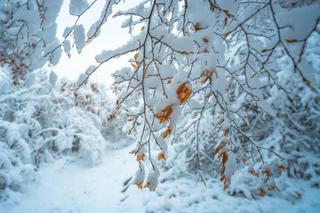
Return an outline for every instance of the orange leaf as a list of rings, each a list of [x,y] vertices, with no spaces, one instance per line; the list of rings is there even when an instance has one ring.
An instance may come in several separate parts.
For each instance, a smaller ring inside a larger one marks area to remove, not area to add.
[[[188,99],[191,96],[192,92],[191,88],[188,87],[188,82],[186,81],[179,85],[179,86],[176,91],[177,96],[180,101],[181,104],[185,103]]]
[[[157,158],[159,161],[162,160],[166,160],[166,156],[165,153],[162,152],[158,154]]]
[[[272,175],[270,168],[266,167],[265,166],[262,170],[262,171],[265,175],[269,177],[270,176]]]
[[[262,188],[258,188],[258,194],[260,197],[264,197],[266,193]]]
[[[248,171],[251,175],[258,177],[259,177],[259,171],[255,171],[253,168],[249,168]]]
[[[195,32],[196,32],[201,30],[205,28],[198,22],[197,22],[193,25]]]
[[[169,126],[162,134],[163,138],[166,138],[171,134],[172,130]]]
[[[137,61],[139,54],[137,52],[134,56],[135,61]]]
[[[221,157],[220,170],[220,179],[224,184],[224,189],[226,189],[230,184],[230,177],[227,177],[225,174],[226,164],[229,158],[228,155],[229,154],[225,151],[223,151],[220,156],[223,156]]]
[[[220,152],[225,146],[226,145],[230,143],[227,141],[222,141],[217,147],[214,151],[214,155],[219,154],[217,153],[221,153]]]
[[[155,114],[155,116],[160,122],[161,123],[165,121],[169,120],[170,117],[173,111],[172,107],[170,106],[172,105],[168,106],[165,108],[160,112]]]
[[[226,165],[224,164],[226,163],[228,159],[228,155],[227,152],[223,152],[222,157],[222,164]]]
[[[285,171],[285,166],[281,164],[277,166],[277,171],[281,172]]]
[[[137,161],[144,161],[145,159],[145,155],[142,153],[137,153],[136,156]]]
[[[143,187],[143,182],[139,181],[134,184],[139,188],[137,189],[142,189]]]
[[[209,38],[206,36],[202,38],[202,40],[206,45],[209,41]]]

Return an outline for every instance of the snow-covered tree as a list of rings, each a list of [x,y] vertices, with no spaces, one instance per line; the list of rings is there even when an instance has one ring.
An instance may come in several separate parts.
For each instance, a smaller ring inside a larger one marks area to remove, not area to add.
[[[42,67],[47,63],[47,59],[43,57],[46,49],[57,45],[56,32],[56,20],[62,1],[38,1],[17,0],[13,1],[1,1],[0,6],[0,21],[1,25],[0,32],[1,36],[0,43],[0,62],[1,66],[0,71],[0,102],[1,108],[0,112],[1,146],[0,172],[1,198],[7,197],[11,192],[11,190],[18,190],[23,183],[34,178],[35,164],[35,150],[39,148],[35,139],[35,133],[40,130],[42,121],[41,112],[46,111],[50,106],[49,93],[55,80],[56,76],[45,70],[37,69]],[[59,58],[59,52],[56,52],[52,59],[53,64],[57,62]]]
[[[151,0],[142,2],[135,7],[125,11],[117,11],[113,16],[123,16],[128,17],[122,26],[127,28],[132,37],[128,43],[115,50],[106,50],[96,56],[97,64],[90,67],[80,77],[78,82],[79,86],[85,83],[86,79],[103,64],[117,57],[124,55],[130,55],[129,66],[114,73],[115,85],[118,95],[115,113],[122,109],[126,111],[131,126],[128,131],[136,133],[137,148],[131,152],[137,156],[139,164],[138,174],[146,164],[151,175],[157,170],[158,161],[168,159],[168,144],[183,143],[184,154],[190,167],[197,172],[202,180],[201,171],[203,167],[205,171],[210,173],[210,165],[214,165],[213,154],[219,161],[220,178],[227,188],[230,183],[231,177],[236,170],[245,167],[255,176],[264,176],[261,186],[257,187],[257,193],[262,196],[277,189],[271,177],[285,170],[285,164],[289,172],[294,167],[286,154],[299,139],[293,136],[308,128],[312,127],[306,135],[318,138],[317,98],[319,94],[319,73],[317,65],[313,59],[319,53],[309,53],[310,45],[314,46],[319,37],[319,1],[274,1],[270,0],[252,1],[224,1],[220,0],[188,1],[174,1]],[[308,146],[317,150],[317,139]],[[290,118],[293,113],[297,113],[299,122]],[[294,139],[287,144],[282,141],[289,137]],[[146,188],[155,189],[150,184],[146,183]],[[118,2],[109,1],[106,5]],[[316,114],[311,116],[310,109]],[[102,14],[108,14],[105,8]],[[302,96],[307,96],[302,103]],[[288,127],[287,122],[293,123]],[[141,180],[136,183],[140,186]]]
[[[71,155],[84,160],[90,165],[95,165],[100,161],[106,147],[115,148],[121,145],[110,143],[112,137],[116,138],[119,143],[124,137],[120,130],[123,122],[107,123],[108,114],[110,114],[110,100],[104,87],[93,83],[76,91],[74,83],[66,81],[60,82],[56,75],[47,65],[49,60],[52,66],[59,61],[61,50],[57,48],[54,52],[50,52],[59,45],[59,41],[56,37],[56,19],[63,1],[57,1],[17,0],[15,1],[0,1],[0,10],[1,35],[0,42],[0,170],[0,200],[12,197],[15,191],[20,191],[24,185],[36,177],[36,171],[44,162],[48,162],[63,155]]]

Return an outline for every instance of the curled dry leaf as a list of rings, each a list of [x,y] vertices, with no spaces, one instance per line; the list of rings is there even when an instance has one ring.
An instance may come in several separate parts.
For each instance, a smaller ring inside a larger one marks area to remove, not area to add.
[[[277,170],[278,172],[282,172],[285,171],[285,166],[283,164],[279,164],[278,166],[277,164]]]
[[[216,148],[213,153],[215,155],[219,154],[220,155],[222,151],[226,150],[224,149],[227,144],[231,144],[230,143],[229,141],[222,141]]]
[[[145,155],[142,153],[138,153],[140,152],[136,153],[136,157],[137,161],[144,161],[145,159]]]
[[[166,160],[166,156],[164,152],[162,152],[158,154],[157,159],[157,160],[161,161],[159,160],[164,160],[165,161]]]
[[[262,174],[263,173],[268,177],[270,177],[272,174],[270,168],[266,167],[265,166],[262,170]]]
[[[136,172],[136,174],[134,180],[134,184],[140,189],[144,188],[143,187],[143,183],[145,178],[145,172],[144,168],[142,164],[140,164],[139,168]]]
[[[258,188],[257,192],[260,197],[264,197],[266,194],[266,193],[262,188]]]
[[[248,171],[251,175],[258,177],[259,177],[259,171],[255,171],[253,168],[249,168]]]
[[[136,156],[136,160],[139,161],[144,161],[145,159],[145,154],[140,152],[138,151],[140,150],[134,149],[128,153],[130,154],[134,154]]]
[[[142,189],[143,187],[143,181],[138,181],[134,184],[139,188],[137,189]]]
[[[161,123],[166,121],[169,120],[171,115],[173,111],[171,104],[170,106],[168,106],[165,108],[160,112],[155,114],[156,120],[157,118],[160,122]]]
[[[229,157],[228,158],[228,153],[225,151],[221,153],[220,158],[221,156],[220,171],[220,179],[224,184],[224,189],[226,189],[230,184],[230,179],[225,175],[226,165],[227,162]]]
[[[109,122],[113,121],[116,117],[116,111],[113,112],[108,116],[107,121]]]
[[[202,40],[206,45],[209,41],[209,38],[206,36],[202,38]]]
[[[179,85],[176,91],[177,96],[180,101],[181,104],[185,103],[192,94],[192,90],[189,86],[189,83],[186,81]]]
[[[167,138],[172,132],[172,130],[169,126],[162,134],[163,138]]]
[[[197,32],[204,29],[206,28],[202,26],[200,22],[196,22],[193,26],[194,27],[194,31]]]
[[[139,55],[140,54],[136,53],[134,55],[134,60],[137,61]]]

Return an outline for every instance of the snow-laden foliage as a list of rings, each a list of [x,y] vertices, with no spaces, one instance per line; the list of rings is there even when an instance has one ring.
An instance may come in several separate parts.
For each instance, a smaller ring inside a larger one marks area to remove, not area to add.
[[[0,2],[0,21],[1,27],[0,32],[1,36],[0,43],[0,57],[2,61],[4,59],[17,66],[16,75],[22,75],[25,69],[32,70],[42,67],[47,62],[48,58],[42,56],[59,44],[56,35],[56,27],[57,25],[55,21],[62,4],[62,0],[53,1],[47,0],[42,1],[32,0],[21,0],[9,1],[5,0]],[[56,51],[55,53],[50,55],[50,61],[55,65],[59,60],[61,51]],[[22,66],[22,70],[17,69]]]
[[[227,1],[213,0],[191,1],[174,1],[151,0],[144,1],[126,11],[115,12],[113,17],[127,17],[121,27],[127,28],[132,37],[130,41],[116,49],[103,51],[96,56],[97,64],[92,66],[79,78],[78,85],[82,86],[93,72],[103,64],[122,55],[130,55],[129,66],[115,72],[114,76],[115,80],[114,89],[118,95],[116,109],[110,117],[111,121],[120,110],[124,110],[128,117],[127,133],[135,135],[137,146],[131,153],[135,155],[139,164],[136,184],[141,188],[141,174],[146,177],[158,170],[158,166],[163,161],[168,159],[168,164],[175,168],[178,162],[182,162],[181,171],[195,173],[202,181],[211,176],[219,177],[226,189],[230,186],[233,174],[239,172],[249,174],[257,179],[249,196],[263,196],[279,190],[275,180],[285,171],[290,176],[318,176],[318,164],[311,163],[312,159],[318,159],[319,124],[319,93],[318,48],[316,42],[319,38],[320,3],[316,1]],[[167,148],[169,144],[175,144],[173,150]],[[308,152],[313,153],[311,157],[305,158]],[[294,148],[298,154],[289,154]],[[146,181],[145,186],[151,185]]]
[[[23,186],[36,178],[36,171],[44,163],[49,162],[64,155],[74,156],[74,159],[81,159],[87,166],[99,164],[106,148],[116,148],[120,146],[120,138],[124,138],[120,126],[122,122],[112,123],[107,123],[107,115],[112,111],[105,106],[110,105],[107,94],[104,91],[104,87],[92,83],[89,87],[84,87],[76,91],[72,83],[65,81],[60,83],[55,81],[56,75],[46,68],[39,69],[25,75],[25,86],[19,89],[13,84],[11,79],[8,74],[12,71],[8,65],[5,65],[0,69],[2,78],[0,84],[1,91],[0,106],[0,166],[0,198],[5,199],[15,191],[20,191]],[[110,143],[111,137],[118,138],[117,144]]]
[[[18,0],[14,1],[0,1],[0,22],[1,26],[0,31],[1,36],[0,43],[0,106],[0,121],[1,137],[0,135],[1,146],[0,153],[1,157],[0,164],[1,199],[10,196],[11,190],[18,190],[22,184],[33,179],[36,164],[36,151],[40,150],[41,145],[36,139],[36,133],[41,130],[42,118],[37,116],[44,116],[39,112],[50,110],[50,101],[48,97],[52,87],[51,84],[54,83],[54,75],[51,75],[51,83],[48,77],[44,70],[38,69],[45,65],[48,59],[42,56],[46,54],[47,49],[58,44],[56,37],[56,20],[62,1],[37,1]],[[53,64],[57,63],[60,55],[60,51],[58,51],[50,57]]]
[[[117,148],[124,144],[121,129],[122,121],[118,120],[113,123],[107,122],[108,114],[110,114],[110,100],[103,86],[92,84],[77,90],[72,82],[58,80],[57,75],[44,65],[49,61],[53,65],[57,63],[60,57],[59,41],[56,37],[56,20],[62,1],[15,0],[17,1],[0,1],[1,35],[0,42],[0,172],[0,200],[6,199],[36,177],[36,171],[43,164],[64,155],[71,155],[78,159],[82,159],[85,164],[92,165],[99,163],[106,148]],[[83,25],[75,25],[74,30],[75,43],[79,53],[84,46],[85,38]],[[70,11],[74,13],[80,13],[84,7],[75,7],[71,6]],[[110,143],[112,137],[119,140],[117,144]],[[66,51],[72,47],[65,42],[64,47]],[[74,0],[70,3],[76,4]]]

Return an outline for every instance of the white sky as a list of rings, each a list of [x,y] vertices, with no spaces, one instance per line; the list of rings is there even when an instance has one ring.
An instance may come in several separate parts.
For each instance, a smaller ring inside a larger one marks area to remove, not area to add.
[[[63,51],[60,61],[54,68],[55,72],[61,77],[65,77],[71,80],[76,81],[81,73],[85,71],[87,67],[95,63],[95,56],[103,50],[114,49],[124,44],[129,40],[130,36],[128,33],[127,29],[121,28],[121,24],[125,17],[119,17],[115,18],[109,17],[108,21],[102,28],[100,35],[84,48],[79,55],[75,47],[72,48],[70,59]],[[109,87],[113,82],[111,75],[113,72],[122,67],[127,65],[127,58],[119,58],[109,62],[100,67],[90,78],[91,81],[102,83]],[[69,4],[70,0],[65,0],[61,9],[60,15],[57,20],[58,25],[57,36],[60,40],[65,28],[74,24],[76,17],[69,15]],[[85,14],[81,17],[78,23],[83,24],[87,31],[92,24],[99,18],[105,2],[107,0],[98,0],[98,2]],[[113,8],[113,11],[124,10],[137,4],[141,1],[139,0],[128,0],[124,3],[121,3]],[[71,37],[71,43],[73,43],[73,39]]]

